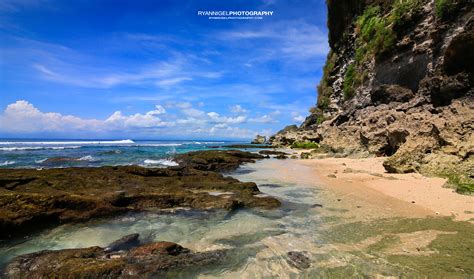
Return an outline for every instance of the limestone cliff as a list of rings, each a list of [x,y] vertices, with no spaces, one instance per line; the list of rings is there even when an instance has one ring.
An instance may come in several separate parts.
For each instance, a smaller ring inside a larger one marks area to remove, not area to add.
[[[467,0],[394,0],[388,1],[366,0],[328,0],[328,21],[330,50],[318,90],[317,104],[299,128],[278,133],[270,139],[273,145],[289,145],[296,141],[317,141],[323,150],[347,155],[390,156],[383,164],[388,172],[420,172],[450,177],[452,182],[458,184],[460,191],[472,192],[474,180],[474,20],[474,2]]]

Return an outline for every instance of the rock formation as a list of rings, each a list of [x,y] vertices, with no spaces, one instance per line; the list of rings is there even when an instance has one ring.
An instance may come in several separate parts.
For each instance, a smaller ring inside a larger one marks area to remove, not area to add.
[[[319,143],[324,150],[348,155],[389,156],[384,165],[387,171],[400,173],[411,172],[420,172],[448,177],[452,183],[457,184],[459,191],[469,192],[474,190],[474,50],[474,5],[473,1],[453,0],[393,0],[389,1],[367,0],[328,0],[328,21],[330,50],[318,90],[317,105],[298,129],[283,130],[270,139],[274,146],[285,146],[296,142],[311,141]]]
[[[219,262],[224,259],[226,251],[222,250],[217,250],[202,252],[193,252],[175,243],[169,242],[155,242],[116,251],[111,251],[97,246],[88,248],[68,249],[53,251],[44,251],[23,255],[15,258],[8,264],[4,275],[8,278],[157,278],[168,277],[170,271],[182,272],[184,268],[194,267],[201,267]]]
[[[225,177],[216,171],[236,169],[240,164],[263,158],[261,155],[238,151],[212,151],[194,152],[177,156],[176,160],[180,163],[179,167],[154,169],[131,166],[88,168],[68,168],[36,170],[32,169],[0,169],[0,239],[26,234],[42,228],[68,222],[77,222],[134,211],[155,211],[168,208],[185,207],[197,209],[221,209],[230,210],[242,207],[256,207],[271,208],[279,206],[279,201],[271,197],[257,197],[260,192],[256,184],[251,182],[241,182],[230,177]]]
[[[265,136],[257,135],[251,143],[254,144],[262,144],[266,143],[266,138]]]

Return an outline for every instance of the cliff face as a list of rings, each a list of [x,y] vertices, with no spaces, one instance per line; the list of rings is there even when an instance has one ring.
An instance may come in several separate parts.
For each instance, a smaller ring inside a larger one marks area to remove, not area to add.
[[[297,130],[284,131],[271,138],[273,145],[288,145],[296,141],[312,141],[320,143],[321,148],[327,151],[346,154],[381,155],[391,156],[383,163],[388,172],[411,172],[416,171],[447,176],[468,191],[474,182],[474,35],[474,2],[466,0],[396,0],[388,1],[366,0],[328,0],[328,19],[330,51],[324,70],[324,75],[318,87],[318,101],[311,113]]]

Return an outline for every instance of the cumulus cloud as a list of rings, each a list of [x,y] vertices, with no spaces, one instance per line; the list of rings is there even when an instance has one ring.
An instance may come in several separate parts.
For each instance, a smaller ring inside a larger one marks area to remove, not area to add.
[[[230,107],[230,111],[234,113],[245,113],[248,111],[245,109],[241,107],[243,106],[239,105],[235,105]]]
[[[129,116],[125,116],[119,111],[114,112],[109,118],[105,120],[104,124],[117,128],[123,127],[128,128],[150,128],[154,127],[156,128],[170,126],[172,123],[164,122],[160,118],[156,117],[157,113],[161,115],[161,111],[157,110],[153,110],[145,114],[141,114],[137,113]]]
[[[240,124],[245,122],[246,121],[246,117],[245,116],[229,117],[222,116],[215,112],[209,112],[207,114],[211,120],[212,121],[216,123],[236,124]]]
[[[58,134],[67,134],[94,133],[105,135],[112,133],[132,133],[138,136],[142,133],[147,134],[159,132],[160,135],[203,136],[218,136],[228,138],[250,138],[257,134],[254,130],[244,127],[253,123],[269,123],[273,121],[272,116],[275,112],[253,119],[249,119],[244,115],[222,115],[214,111],[209,112],[199,109],[193,108],[191,103],[181,102],[166,105],[166,107],[178,108],[177,110],[169,112],[162,105],[155,105],[153,109],[143,113],[126,114],[119,110],[114,112],[108,117],[102,120],[96,119],[85,119],[75,116],[52,112],[43,112],[27,101],[20,100],[7,106],[0,116],[0,132],[12,133],[20,136],[33,133],[50,132]]]
[[[1,129],[10,132],[21,132],[48,131],[79,130],[92,130],[96,129],[101,125],[100,121],[93,119],[83,119],[74,116],[51,112],[43,113],[31,104],[23,100],[19,100],[12,104],[8,105],[3,113],[0,117]]]
[[[162,106],[156,104],[155,109],[143,114],[134,114],[129,116],[123,115],[121,111],[116,111],[104,121],[93,119],[84,119],[70,115],[63,115],[59,113],[51,112],[42,112],[30,103],[23,100],[19,100],[12,104],[8,105],[3,113],[0,117],[1,126],[3,131],[10,132],[25,133],[45,131],[54,132],[77,131],[108,131],[121,128],[147,128],[154,127],[158,128],[173,125],[162,120],[156,116],[167,113]]]

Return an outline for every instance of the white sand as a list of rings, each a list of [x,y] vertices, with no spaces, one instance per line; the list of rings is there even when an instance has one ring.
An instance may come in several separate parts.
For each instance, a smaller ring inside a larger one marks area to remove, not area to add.
[[[401,216],[405,217],[440,216],[452,216],[457,220],[468,220],[474,217],[474,196],[461,195],[456,193],[453,189],[443,187],[446,179],[425,177],[419,174],[387,174],[382,165],[384,158],[351,159],[345,158],[328,158],[305,160],[298,159],[278,160],[264,160],[258,163],[258,168],[271,170],[271,174],[276,179],[290,183],[302,183],[321,188],[328,198],[334,202],[347,207],[353,215],[363,218]]]

